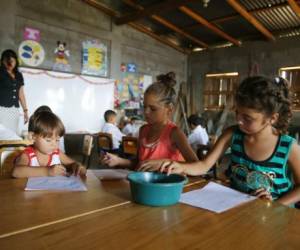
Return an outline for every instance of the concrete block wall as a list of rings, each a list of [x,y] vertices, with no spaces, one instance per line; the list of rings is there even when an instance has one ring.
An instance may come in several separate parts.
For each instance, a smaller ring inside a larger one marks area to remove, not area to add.
[[[188,66],[189,70],[188,75],[189,82],[196,81],[197,89],[194,94],[194,99],[197,100],[197,110],[199,113],[203,112],[203,86],[206,73],[238,72],[241,80],[247,77],[251,62],[256,62],[259,66],[259,73],[271,77],[278,75],[278,68],[292,66],[300,66],[300,37],[294,37],[278,39],[276,42],[262,41],[245,42],[241,47],[234,47],[218,49],[210,51],[204,51],[192,54],[189,58]],[[300,112],[294,112],[294,116],[291,124],[299,126],[300,122]]]
[[[126,25],[120,26],[114,25],[111,18],[102,12],[78,0],[11,0],[9,1],[0,1],[0,6],[2,13],[0,16],[0,51],[9,48],[17,50],[20,43],[23,39],[23,31],[25,27],[31,27],[40,30],[41,34],[41,43],[46,52],[46,59],[40,67],[46,69],[51,69],[53,63],[55,59],[54,50],[58,40],[66,42],[71,54],[69,61],[72,67],[72,71],[79,74],[81,70],[81,42],[87,39],[98,39],[109,45],[110,63],[110,78],[119,79],[121,75],[120,68],[120,63],[136,63],[139,73],[151,75],[154,79],[156,75],[170,71],[176,72],[179,82],[186,81],[187,69],[187,56]]]

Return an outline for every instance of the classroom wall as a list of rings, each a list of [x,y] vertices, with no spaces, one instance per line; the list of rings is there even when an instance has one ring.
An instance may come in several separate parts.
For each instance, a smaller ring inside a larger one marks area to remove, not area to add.
[[[240,78],[241,79],[245,78],[248,74],[249,70],[250,62],[256,62],[259,66],[259,72],[264,75],[272,77],[278,74],[278,69],[283,67],[300,65],[300,37],[285,38],[279,39],[275,42],[266,41],[244,42],[241,47],[232,47],[200,52],[192,54],[189,58],[188,66],[189,70],[188,75],[189,82],[196,81],[197,90],[194,93],[194,99],[197,100],[196,105],[196,111],[200,113],[203,111],[203,100],[202,95],[204,79],[205,79],[205,74],[210,73],[239,72]],[[295,112],[294,117],[292,121],[293,125],[299,125],[300,121],[300,116],[299,112]]]
[[[120,79],[120,63],[136,63],[139,73],[153,76],[170,71],[175,71],[179,82],[186,81],[187,56],[177,51],[126,25],[120,26],[114,25],[111,18],[102,12],[78,0],[11,0],[9,1],[0,1],[0,7],[1,11],[0,20],[1,24],[0,29],[0,51],[9,48],[17,50],[23,35],[23,29],[27,26],[41,30],[41,43],[47,51],[54,51],[57,39],[58,40],[67,42],[67,47],[71,53],[70,62],[74,72],[80,73],[81,61],[81,43],[82,39],[91,38],[102,39],[110,44],[111,62],[110,78]],[[46,60],[41,67],[50,68],[55,57],[54,53],[48,53]]]

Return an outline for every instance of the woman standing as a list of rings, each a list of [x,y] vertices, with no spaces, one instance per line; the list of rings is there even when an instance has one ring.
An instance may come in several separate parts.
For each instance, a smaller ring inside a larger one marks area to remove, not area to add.
[[[28,111],[24,91],[24,80],[22,74],[19,72],[18,67],[19,65],[17,55],[13,50],[5,50],[1,55],[0,78],[0,123],[6,127],[18,133],[18,127],[20,115],[19,110],[19,103],[21,104],[24,114],[24,123],[28,123]]]

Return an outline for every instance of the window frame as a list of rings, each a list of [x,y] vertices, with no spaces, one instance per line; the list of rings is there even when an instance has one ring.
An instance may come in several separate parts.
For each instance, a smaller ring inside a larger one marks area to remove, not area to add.
[[[300,111],[300,66],[293,66],[291,67],[285,67],[279,68],[278,72],[280,76],[287,80],[290,84],[290,89],[291,95],[293,99],[293,103],[292,108],[293,111]],[[296,80],[294,81],[295,76],[294,78],[293,76],[296,71]]]
[[[203,88],[203,106],[204,110],[223,110],[228,103],[228,101],[230,105],[234,105],[234,99],[233,101],[235,91],[236,91],[239,81],[239,73],[237,72],[229,72],[225,73],[211,74],[206,74],[204,83]],[[218,90],[207,90],[209,89],[208,84],[211,84],[211,80],[207,80],[213,78],[217,80],[219,79],[219,85]],[[213,105],[209,103],[210,101],[205,102],[207,101],[205,100],[210,100],[214,96],[218,96],[217,105]],[[227,82],[226,90],[222,90],[223,84],[222,80],[226,80]],[[232,80],[229,83],[229,87],[228,84],[228,79]]]

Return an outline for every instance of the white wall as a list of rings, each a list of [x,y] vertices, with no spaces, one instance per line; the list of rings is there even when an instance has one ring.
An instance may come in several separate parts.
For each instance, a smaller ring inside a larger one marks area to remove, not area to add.
[[[62,120],[66,128],[67,132],[77,132],[82,131],[95,132],[99,132],[104,122],[103,115],[107,109],[113,109],[114,87],[114,80],[70,74],[24,68],[20,68],[23,74],[25,83],[25,92],[28,108],[31,116],[35,109],[42,105],[48,105]],[[27,130],[27,126],[23,125],[21,127],[22,130]]]

